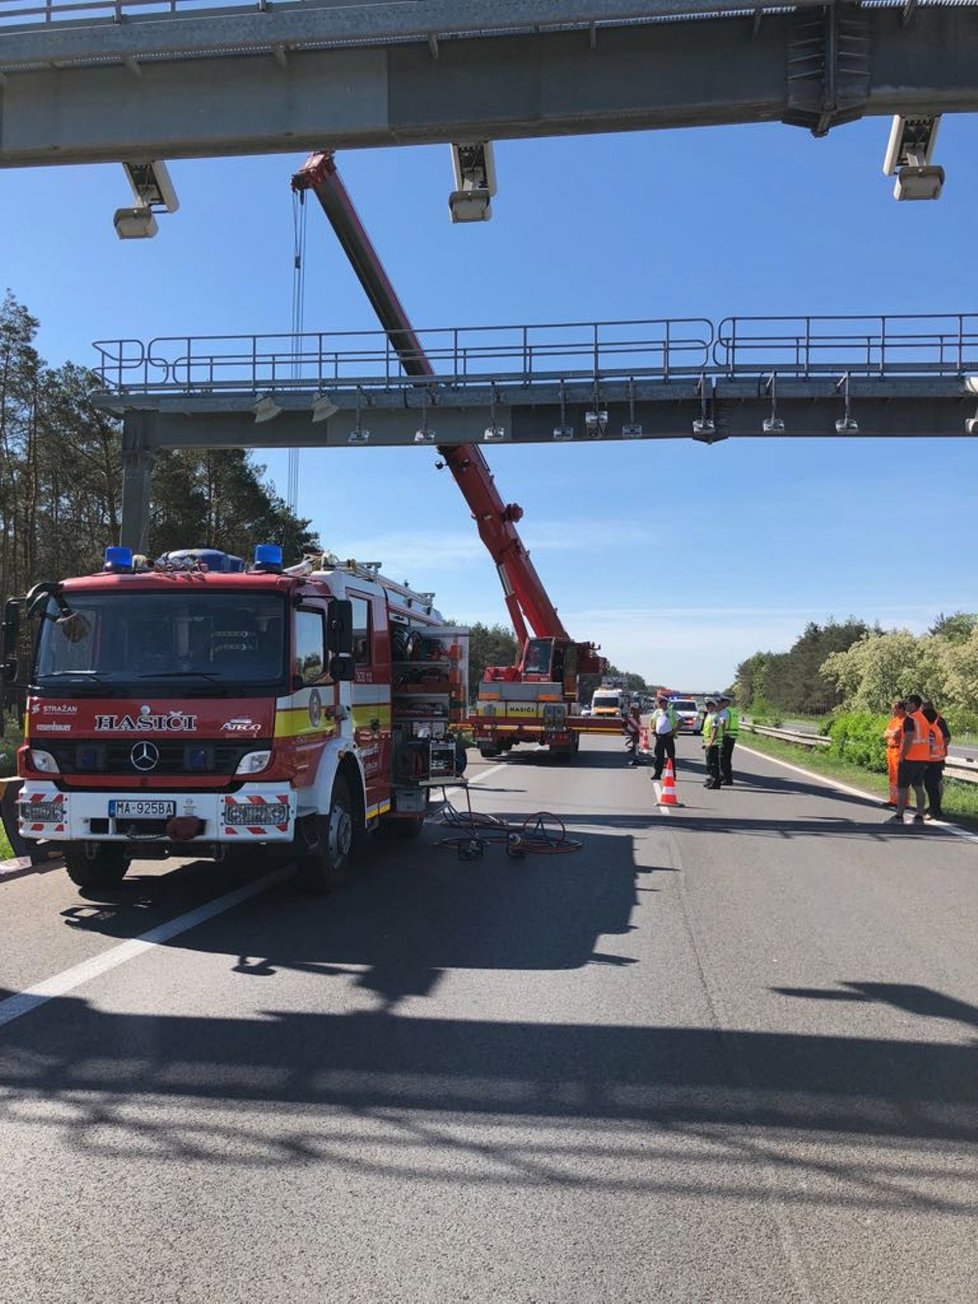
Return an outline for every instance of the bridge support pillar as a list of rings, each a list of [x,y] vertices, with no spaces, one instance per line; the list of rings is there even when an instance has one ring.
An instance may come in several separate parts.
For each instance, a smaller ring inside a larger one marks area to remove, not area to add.
[[[124,416],[123,433],[123,474],[121,543],[139,553],[147,553],[151,492],[151,476],[155,455],[146,442],[147,427],[157,414],[145,412],[127,411]]]

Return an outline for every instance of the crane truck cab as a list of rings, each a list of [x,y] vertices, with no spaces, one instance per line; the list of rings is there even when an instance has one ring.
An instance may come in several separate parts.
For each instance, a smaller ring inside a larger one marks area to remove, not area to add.
[[[305,883],[321,892],[341,883],[367,833],[381,825],[410,835],[420,832],[431,783],[457,773],[453,725],[463,717],[468,631],[445,625],[429,593],[417,593],[380,575],[379,567],[322,556],[283,570],[280,548],[261,544],[249,570],[211,549],[206,562],[192,552],[147,562],[125,548],[107,548],[105,570],[94,575],[44,583],[4,612],[4,678],[16,686],[19,621],[24,613],[38,622],[29,668],[24,678],[24,741],[19,753],[18,829],[23,839],[59,845],[70,877],[82,889],[117,886],[133,858],[181,856],[222,860],[232,849],[296,860]]]

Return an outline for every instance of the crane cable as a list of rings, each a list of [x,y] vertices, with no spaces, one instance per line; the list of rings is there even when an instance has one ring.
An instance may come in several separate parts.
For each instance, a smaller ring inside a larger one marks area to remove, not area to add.
[[[305,277],[305,254],[307,215],[304,192],[293,192],[293,273],[291,326],[293,355],[292,368],[292,379],[297,382],[300,378],[301,364],[301,339],[304,321]],[[288,463],[286,500],[290,512],[294,515],[297,510],[299,479],[299,448],[290,448],[288,452]]]

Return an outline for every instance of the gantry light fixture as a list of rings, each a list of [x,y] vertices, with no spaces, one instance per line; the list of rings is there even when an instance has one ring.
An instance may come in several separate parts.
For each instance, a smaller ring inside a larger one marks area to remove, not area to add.
[[[496,192],[496,180],[492,142],[452,143],[451,148],[455,188],[448,197],[452,223],[486,221],[491,218],[491,198]]]
[[[491,388],[490,413],[490,421],[484,432],[484,442],[499,442],[505,439],[506,435],[505,427],[498,422],[496,416],[497,401],[498,397],[494,381]]]
[[[568,423],[566,413],[566,405],[565,382],[561,380],[559,389],[560,397],[560,424],[553,428],[553,437],[555,441],[569,441],[574,439],[574,426]]]
[[[320,393],[314,398],[311,409],[312,413],[311,419],[313,423],[322,422],[337,414],[340,410],[327,393]]]
[[[356,394],[355,427],[349,434],[348,439],[348,444],[366,444],[370,438],[370,431],[363,428],[361,418],[361,405],[363,397],[363,390],[358,386]]]
[[[844,435],[853,435],[859,433],[859,424],[851,414],[850,393],[850,376],[847,371],[836,384],[836,391],[843,391],[844,401],[844,412],[842,417],[836,420],[835,427],[837,434]]]
[[[762,431],[766,434],[783,434],[785,430],[785,423],[777,414],[777,375],[775,371],[768,379],[764,386],[764,392],[770,393],[772,406],[771,415],[762,421]]]
[[[259,397],[253,406],[253,410],[256,424],[271,421],[283,412],[282,406],[276,402],[270,394],[266,394]]]
[[[703,374],[700,378],[697,387],[697,392],[700,399],[700,416],[692,421],[692,433],[694,437],[704,442],[711,442],[711,438],[716,432],[715,421],[710,413],[708,395],[712,397],[713,387],[712,379]]]
[[[585,412],[585,432],[588,438],[595,439],[602,439],[607,431],[608,417],[607,409],[593,409]]]
[[[629,380],[629,421],[622,425],[621,434],[624,439],[633,439],[643,437],[644,433],[642,425],[635,420],[635,410],[634,377]]]
[[[120,239],[151,238],[157,234],[158,228],[154,213],[162,211],[173,213],[179,209],[179,203],[165,163],[160,161],[138,163],[122,162],[136,202],[134,206],[117,209],[114,215],[114,226]]]
[[[946,173],[941,166],[932,164],[932,156],[941,115],[906,116],[894,115],[883,165],[884,175],[896,176],[893,195],[898,200],[934,200],[940,198]]]

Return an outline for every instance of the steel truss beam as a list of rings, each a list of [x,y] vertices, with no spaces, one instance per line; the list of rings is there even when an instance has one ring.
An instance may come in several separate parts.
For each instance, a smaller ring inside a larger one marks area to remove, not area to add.
[[[145,552],[150,504],[150,474],[155,451],[162,448],[427,447],[480,443],[491,429],[494,441],[514,444],[555,443],[555,431],[571,441],[692,439],[709,444],[731,437],[773,440],[796,437],[843,439],[922,437],[965,438],[977,433],[975,384],[967,378],[848,379],[846,403],[842,376],[779,382],[774,403],[766,379],[727,381],[710,378],[630,386],[618,381],[601,388],[599,413],[606,414],[601,424],[589,425],[588,414],[595,412],[593,387],[579,383],[526,395],[501,393],[489,387],[465,393],[465,407],[445,395],[434,405],[424,405],[418,393],[407,407],[402,393],[397,400],[361,406],[357,423],[357,394],[330,392],[340,411],[321,424],[311,422],[309,394],[275,393],[282,410],[273,420],[256,424],[253,406],[256,395],[138,398],[139,407],[123,405],[117,396],[100,402],[123,415],[125,464],[122,542]],[[781,433],[764,432],[773,415],[784,424]]]
[[[978,110],[978,9],[973,5],[917,5],[910,17],[903,3],[864,8],[847,0],[824,4],[798,0],[789,13],[755,1],[703,5],[603,0],[471,0],[423,0],[411,5],[321,4],[127,18],[124,23],[48,23],[41,32],[0,24],[0,166],[206,156],[520,137],[780,120],[804,125],[819,134],[859,116]]]

